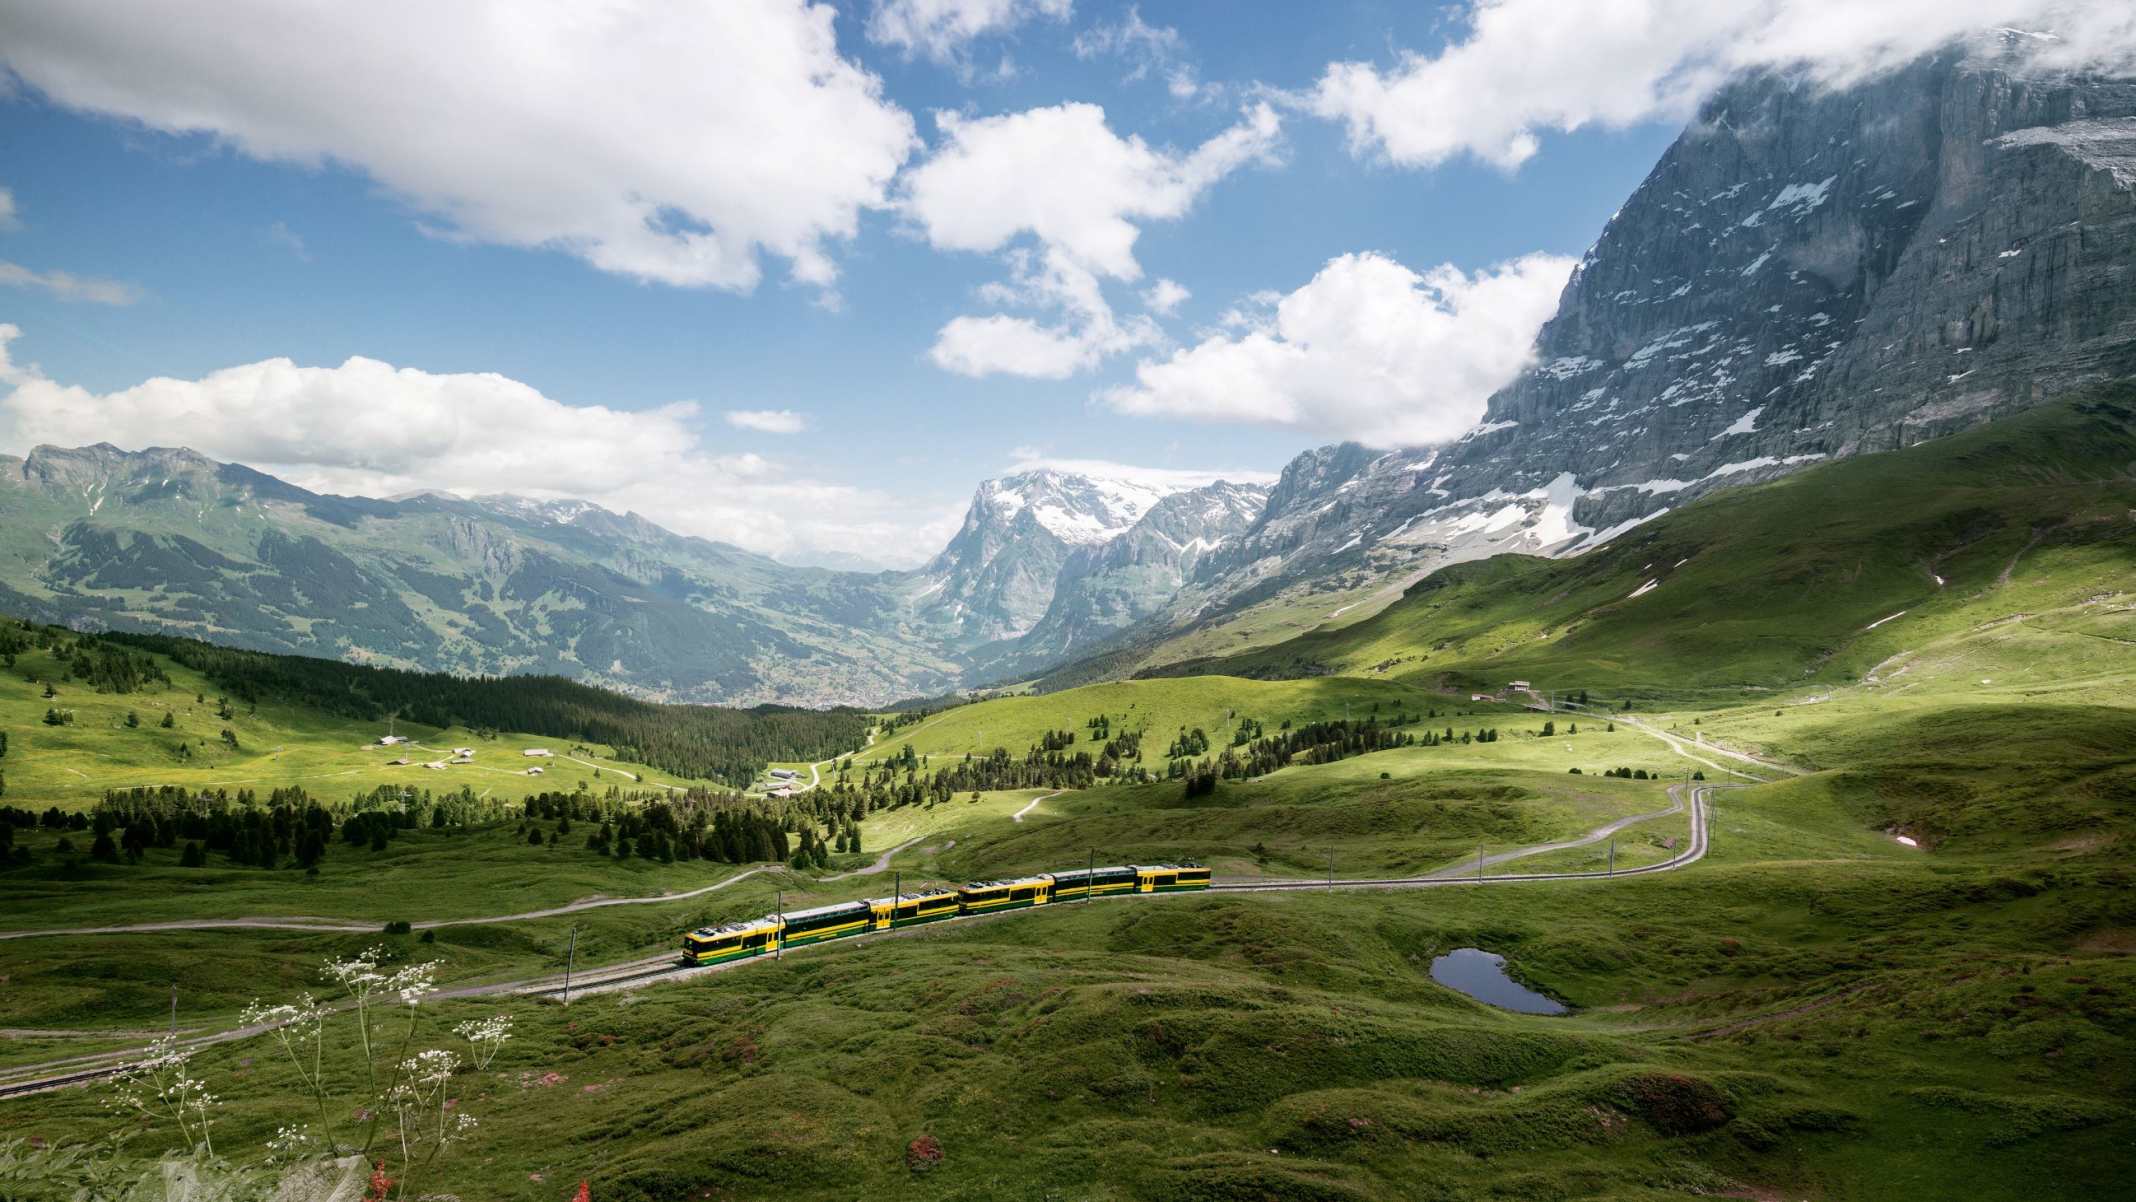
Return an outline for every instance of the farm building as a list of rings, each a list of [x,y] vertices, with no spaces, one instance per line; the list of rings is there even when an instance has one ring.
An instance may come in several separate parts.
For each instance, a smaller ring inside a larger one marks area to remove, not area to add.
[[[468,747],[457,747],[453,749],[454,756],[469,759],[473,758],[476,753],[474,748]]]
[[[405,766],[410,764],[411,760],[405,757],[400,757],[387,762],[389,766]]]
[[[404,737],[395,735],[385,735],[379,737],[377,745],[383,747],[392,747],[409,741]]]
[[[545,770],[542,766],[534,766],[526,769],[526,775],[531,776],[540,776],[544,774]]]
[[[768,775],[777,779],[790,781],[795,779],[799,776],[796,770],[783,768],[776,768],[769,770]]]
[[[543,748],[530,748],[523,751],[523,756],[531,758],[553,758],[553,753],[549,749]]]

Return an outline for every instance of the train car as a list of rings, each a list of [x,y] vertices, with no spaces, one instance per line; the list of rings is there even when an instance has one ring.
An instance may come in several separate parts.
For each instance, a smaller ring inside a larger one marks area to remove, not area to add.
[[[1091,869],[1075,869],[1051,874],[1054,880],[1052,898],[1055,902],[1134,893],[1137,887],[1137,869],[1131,866],[1113,866]]]
[[[790,948],[866,933],[872,926],[870,902],[852,901],[783,914],[782,943]]]
[[[870,900],[870,930],[881,930],[938,921],[957,916],[960,912],[958,892],[947,889],[931,889],[920,892]]]
[[[1136,878],[1136,891],[1142,893],[1156,893],[1208,889],[1211,883],[1211,874],[1208,868],[1197,865],[1139,865],[1134,867]]]
[[[683,940],[683,957],[686,962],[701,964],[714,964],[761,955],[776,950],[778,943],[778,927],[775,918],[767,917],[694,930],[686,933]]]
[[[1052,897],[1053,876],[1041,874],[1033,876],[1000,881],[982,881],[969,883],[958,890],[959,909],[964,914],[986,913],[1048,904]]]

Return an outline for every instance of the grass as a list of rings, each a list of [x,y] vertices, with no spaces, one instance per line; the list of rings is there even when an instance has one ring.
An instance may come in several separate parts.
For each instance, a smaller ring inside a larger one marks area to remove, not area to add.
[[[998,747],[1020,754],[1049,731],[1070,730],[1078,739],[1068,750],[1096,753],[1103,741],[1092,742],[1087,722],[1102,715],[1110,720],[1113,735],[1142,730],[1140,765],[1162,771],[1167,746],[1184,729],[1201,728],[1216,749],[1226,745],[1242,718],[1256,718],[1271,735],[1283,725],[1349,717],[1360,721],[1376,713],[1387,720],[1404,711],[1420,719],[1429,707],[1452,713],[1448,696],[1392,682],[1334,678],[1288,681],[1254,681],[1227,676],[1114,682],[1037,695],[1015,696],[951,709],[911,726],[883,734],[853,761],[863,763],[898,756],[907,745],[921,756],[984,754]],[[1505,709],[1461,704],[1461,710]]]
[[[467,731],[398,724],[394,731],[413,740],[413,747],[387,749],[376,746],[385,726],[334,718],[309,709],[263,700],[256,709],[234,701],[230,718],[217,716],[218,689],[199,675],[162,659],[172,685],[125,694],[105,693],[61,680],[61,667],[46,651],[20,653],[13,672],[0,673],[0,729],[7,734],[7,755],[0,759],[8,804],[85,810],[111,789],[173,785],[195,790],[301,786],[316,797],[338,800],[388,784],[443,792],[462,788],[513,799],[533,792],[620,787],[685,787],[692,782],[645,766],[611,759],[609,749],[578,746],[570,740],[510,733],[482,739]],[[475,763],[438,770],[424,768],[426,762],[450,759],[454,746],[475,747]],[[549,748],[542,777],[527,777],[524,749]],[[73,723],[54,727],[42,721],[48,708],[73,711]],[[227,727],[239,740],[234,751],[219,736]],[[43,698],[43,681],[54,682],[58,696]],[[189,759],[175,754],[180,741],[190,748]],[[405,756],[414,762],[395,768],[388,761]],[[139,720],[135,728],[125,725],[129,712]],[[167,713],[175,726],[160,727]]]
[[[1507,1196],[1657,1198],[1752,1189],[1815,1198],[2111,1196],[2129,1167],[2136,962],[2098,947],[2099,931],[2136,925],[2121,862],[2093,853],[2062,862],[2046,877],[2017,852],[1906,854],[1862,827],[1831,773],[1723,794],[1713,855],[1698,870],[1632,881],[1402,894],[1179,897],[1073,906],[822,949],[677,986],[553,1006],[516,1006],[521,1034],[492,1072],[454,1083],[483,1134],[428,1187],[499,1199],[553,1199],[587,1178],[608,1198],[1399,1198]],[[1460,945],[1500,950],[1520,979],[1577,1007],[1564,1019],[1497,1013],[1429,981],[1430,957]],[[197,1064],[236,1101],[220,1137],[233,1146],[262,1139],[285,1114],[266,1100],[290,1083],[268,1045],[211,1050]],[[0,1133],[65,1139],[107,1126],[90,1094],[64,1093],[0,1111]],[[941,1165],[921,1175],[906,1167],[906,1145],[925,1134],[942,1147]],[[495,1006],[440,1002],[435,1029]]]

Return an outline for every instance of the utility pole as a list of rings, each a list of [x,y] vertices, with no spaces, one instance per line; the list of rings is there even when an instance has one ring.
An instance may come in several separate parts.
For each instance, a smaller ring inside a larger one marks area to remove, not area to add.
[[[1479,845],[1478,854],[1477,878],[1480,883],[1484,878],[1485,860],[1485,855],[1483,846]]]
[[[177,982],[173,980],[171,987],[170,1030],[171,1037],[175,1039],[176,1027],[178,990]]]
[[[568,1008],[570,997],[570,984],[572,972],[575,965],[575,950],[576,930],[575,923],[569,930],[569,941],[567,951],[567,967],[564,979],[563,994],[563,1007]]]
[[[1331,847],[1329,854],[1329,863],[1327,885],[1328,892],[1332,892],[1334,883],[1335,863],[1335,850]]]
[[[1609,846],[1609,854],[1607,875],[1614,876],[1615,842],[1614,836],[1610,841]]]

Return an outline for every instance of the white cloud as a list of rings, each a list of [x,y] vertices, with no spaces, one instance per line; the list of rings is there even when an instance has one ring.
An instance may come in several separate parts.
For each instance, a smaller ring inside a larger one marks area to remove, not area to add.
[[[720,455],[700,436],[698,411],[688,403],[635,411],[562,403],[519,381],[493,373],[432,373],[356,356],[335,367],[307,367],[279,358],[223,369],[196,380],[158,378],[102,395],[54,381],[10,359],[7,345],[20,331],[0,324],[0,381],[15,386],[0,402],[0,448],[19,454],[40,443],[70,446],[107,441],[126,447],[187,446],[218,460],[241,462],[316,491],[383,497],[421,489],[587,499],[617,512],[635,511],[672,529],[778,555],[845,551],[915,565],[939,549],[961,516],[950,503],[934,509],[874,490],[821,481],[808,471],[760,455]]]
[[[1536,332],[1551,313],[1576,261],[1557,256],[1534,254],[1471,275],[1449,265],[1419,274],[1380,254],[1365,253],[1331,259],[1310,281],[1273,304],[1230,313],[1245,333],[1215,333],[1167,358],[1138,364],[1135,385],[1107,390],[1100,399],[1127,414],[1291,427],[1380,446],[1421,445],[1446,441],[1475,424],[1489,395],[1513,379],[1529,360]]]
[[[1184,285],[1167,278],[1159,278],[1142,295],[1145,306],[1152,312],[1160,316],[1171,316],[1182,303],[1191,297],[1191,293]]]
[[[1069,16],[1073,0],[878,0],[866,28],[869,39],[877,43],[899,47],[908,53],[919,52],[938,62],[954,62],[970,43],[980,37],[1000,34],[1026,21],[1042,18],[1063,21]]]
[[[796,280],[825,287],[836,277],[828,244],[853,236],[861,210],[874,206],[917,141],[910,116],[881,96],[880,80],[837,52],[833,7],[796,0],[490,0],[486,2],[230,0],[189,9],[181,20],[156,0],[34,6],[9,1],[0,60],[24,81],[66,107],[132,120],[164,132],[209,134],[251,158],[309,166],[339,163],[365,171],[450,237],[571,252],[601,270],[670,285],[750,289],[760,280],[762,252],[784,258]]]
[[[116,306],[131,305],[140,299],[140,290],[133,285],[120,281],[94,277],[78,276],[62,270],[37,272],[12,262],[0,261],[0,286],[39,289],[63,301],[78,301]]]
[[[1172,98],[1185,101],[1223,90],[1202,83],[1193,64],[1183,59],[1184,43],[1176,29],[1164,26],[1153,26],[1144,21],[1137,6],[1130,5],[1125,16],[1118,21],[1098,24],[1078,34],[1072,45],[1077,57],[1087,60],[1116,55],[1130,64],[1123,82],[1135,82],[1155,76],[1162,77]]]
[[[1004,254],[1012,277],[982,290],[982,299],[1059,311],[1055,324],[999,314],[955,319],[943,328],[931,356],[944,368],[970,375],[1004,373],[1055,379],[1093,365],[1105,356],[1154,342],[1158,335],[1144,322],[1117,320],[1102,290],[1106,280],[1132,282],[1142,277],[1133,249],[1143,221],[1177,219],[1214,183],[1248,163],[1271,161],[1280,146],[1280,122],[1269,105],[1256,105],[1236,124],[1187,153],[1152,148],[1137,136],[1119,137],[1107,125],[1103,108],[1088,104],[1065,104],[982,119],[938,113],[942,142],[930,157],[906,173],[900,207],[936,249]]]
[[[1315,114],[1345,123],[1353,149],[1406,166],[1431,166],[1465,154],[1510,170],[1538,151],[1540,134],[1596,124],[1616,128],[1652,118],[1682,119],[1729,75],[1749,68],[1802,68],[1819,83],[1842,84],[1903,64],[1953,39],[2003,26],[2056,30],[2056,38],[2019,37],[2019,50],[2051,66],[2127,65],[2136,55],[2136,6],[2056,0],[1616,0],[1610,3],[1568,4],[1560,0],[1473,0],[1464,28],[1435,56],[1404,51],[1390,68],[1355,61],[1332,63],[1304,102]]]
[[[770,434],[796,434],[806,429],[808,424],[806,416],[793,410],[729,410],[724,413],[726,423],[735,428]]]
[[[19,228],[19,219],[16,204],[11,189],[0,185],[0,231],[7,231]]]

